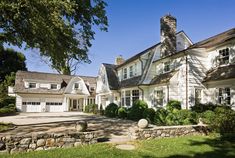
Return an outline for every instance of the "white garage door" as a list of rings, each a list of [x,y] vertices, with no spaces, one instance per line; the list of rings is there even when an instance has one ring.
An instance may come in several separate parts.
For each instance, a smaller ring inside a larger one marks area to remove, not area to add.
[[[42,108],[41,107],[41,103],[39,102],[23,102],[23,108],[24,106],[23,111],[26,112],[41,112]]]
[[[63,112],[63,109],[62,102],[46,102],[46,112]]]

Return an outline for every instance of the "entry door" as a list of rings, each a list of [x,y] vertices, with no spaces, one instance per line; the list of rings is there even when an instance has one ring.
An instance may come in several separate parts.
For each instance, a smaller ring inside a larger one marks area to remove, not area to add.
[[[76,99],[72,99],[72,110],[78,110],[78,100]]]

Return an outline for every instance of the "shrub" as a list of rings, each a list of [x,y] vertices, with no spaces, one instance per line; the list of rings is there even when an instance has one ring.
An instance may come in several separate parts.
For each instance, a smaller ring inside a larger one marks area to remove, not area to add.
[[[216,107],[214,110],[214,112],[210,110],[207,110],[207,111],[203,113],[203,121],[207,124],[208,124],[212,131],[217,132],[218,132],[223,135],[223,134],[230,133],[235,133],[235,111],[232,110],[226,107]]]
[[[145,109],[143,113],[143,117],[149,121],[151,123],[153,123],[155,114],[155,110],[152,108],[149,108]]]
[[[118,117],[121,118],[127,118],[127,109],[124,107],[120,107],[118,110]]]
[[[128,119],[134,120],[138,120],[143,118],[143,111],[148,108],[148,107],[147,103],[141,100],[137,100],[130,109],[130,110],[128,114]]]
[[[154,121],[153,120],[154,124],[159,125],[166,125],[166,117],[168,114],[167,110],[164,109],[164,108],[160,108],[155,112]]]
[[[196,105],[192,107],[191,106],[192,111],[199,112],[197,113],[202,113],[208,110],[213,111],[214,111],[216,107],[221,107],[230,108],[228,106],[224,106],[216,104],[210,103],[203,104],[201,103]]]
[[[114,104],[116,103],[111,103],[106,107],[105,112],[105,116],[110,117],[116,117],[117,115],[118,105]]]
[[[6,107],[11,104],[15,104],[15,99],[16,98],[12,97],[7,96],[9,97],[0,98],[0,108]]]
[[[197,124],[198,122],[198,114],[195,112],[188,110],[182,109],[184,110],[178,110],[176,114],[177,118],[179,121],[179,125],[184,125]]]
[[[169,111],[173,111],[175,109],[181,110],[181,105],[180,101],[174,100],[172,100],[168,102],[166,106],[166,109]]]
[[[98,110],[98,105],[96,104],[92,104],[85,106],[85,112],[90,113],[97,114]]]
[[[10,104],[7,106],[2,107],[4,108],[0,108],[0,115],[2,116],[6,115],[13,114],[16,112],[16,108],[14,104]]]

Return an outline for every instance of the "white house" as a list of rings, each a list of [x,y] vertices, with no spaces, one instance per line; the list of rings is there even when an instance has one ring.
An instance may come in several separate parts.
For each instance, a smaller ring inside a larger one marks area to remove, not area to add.
[[[15,87],[9,87],[9,95],[16,96],[16,107],[19,111],[26,112],[53,112],[76,111],[82,111],[85,105],[90,104],[95,104],[96,77],[78,76],[74,76],[55,74],[37,72],[19,71],[16,74]]]
[[[113,102],[119,105],[128,107],[132,106],[133,102],[138,99],[146,101],[150,107],[155,108],[165,106],[169,100],[177,100],[181,101],[183,109],[188,109],[198,103],[206,103],[210,102],[218,104],[224,104],[235,108],[235,29],[232,29],[197,43],[193,44],[189,37],[185,33],[184,31],[176,32],[176,18],[170,15],[167,15],[161,18],[161,33],[160,42],[141,52],[126,60],[122,59],[121,56],[116,59],[115,64],[102,64],[100,68],[97,80],[96,99],[97,104],[106,107],[108,104]]]

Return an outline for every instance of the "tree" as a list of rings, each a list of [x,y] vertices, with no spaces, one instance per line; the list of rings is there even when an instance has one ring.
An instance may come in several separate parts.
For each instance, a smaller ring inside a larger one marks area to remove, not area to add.
[[[108,23],[105,9],[106,3],[102,0],[29,0],[1,0],[0,5],[0,45],[6,43],[25,48],[35,48],[39,50],[41,56],[48,57],[53,67],[56,68],[65,69],[64,73],[70,73],[68,67],[68,62],[71,58],[74,59],[74,63],[78,63],[82,62],[89,63],[90,61],[87,53],[95,34],[93,26],[97,26],[100,30],[107,31]]]
[[[6,49],[0,48],[0,83],[3,82],[6,76],[9,75],[13,72],[17,72],[19,70],[27,70],[25,62],[26,58],[25,57],[22,53],[14,51],[13,49]]]

